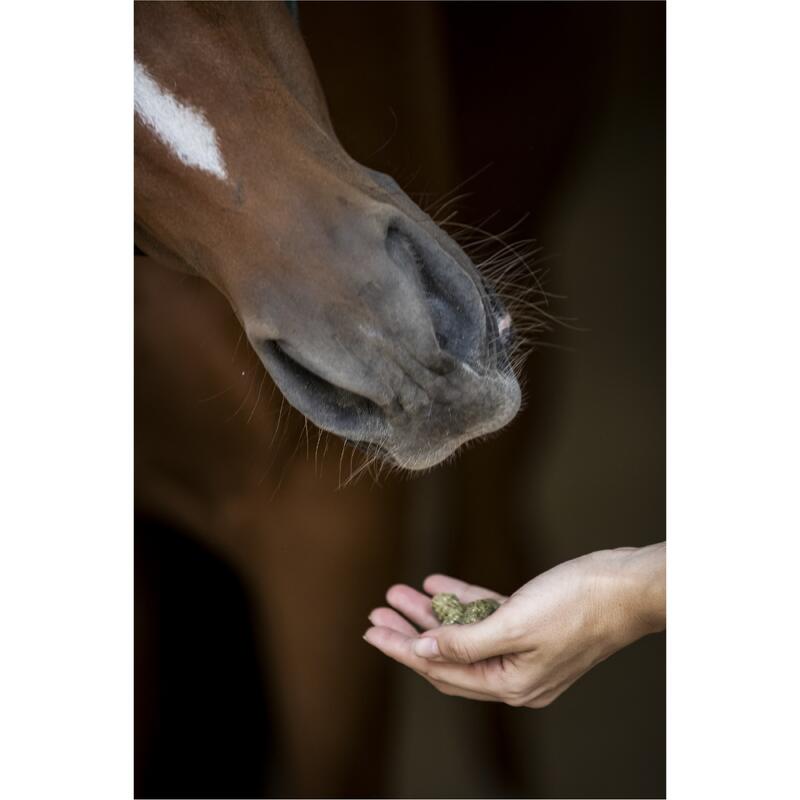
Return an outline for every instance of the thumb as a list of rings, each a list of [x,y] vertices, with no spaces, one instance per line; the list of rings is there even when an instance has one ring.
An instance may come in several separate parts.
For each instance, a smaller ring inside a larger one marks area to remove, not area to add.
[[[496,612],[478,623],[463,625],[449,625],[426,632],[414,642],[413,649],[417,656],[430,659],[439,656],[449,661],[468,664],[483,660],[497,655],[515,652],[514,642],[509,634],[507,614],[502,614],[502,605]]]

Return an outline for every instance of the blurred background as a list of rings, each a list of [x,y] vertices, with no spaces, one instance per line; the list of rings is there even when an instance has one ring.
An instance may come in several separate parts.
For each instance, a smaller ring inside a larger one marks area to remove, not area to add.
[[[351,457],[337,442],[310,430],[280,401],[247,346],[225,301],[206,284],[137,259],[135,383],[135,629],[136,797],[355,796],[400,797],[663,797],[665,793],[665,636],[649,636],[595,668],[548,708],[536,711],[448,698],[360,641],[370,612],[393,581],[418,585],[429,571],[446,572],[508,594],[540,571],[591,550],[661,541],[665,531],[665,3],[300,3],[300,23],[342,143],[356,160],[390,174],[424,207],[458,187],[457,220],[499,233],[517,223],[510,239],[536,238],[555,314],[575,320],[544,335],[525,365],[525,409],[507,430],[423,477],[363,479],[340,490],[337,469]]]

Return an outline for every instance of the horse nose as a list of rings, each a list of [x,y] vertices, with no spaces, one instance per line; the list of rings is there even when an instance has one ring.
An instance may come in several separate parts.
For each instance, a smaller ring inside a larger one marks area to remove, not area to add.
[[[437,344],[441,350],[461,362],[474,366],[482,365],[485,360],[487,332],[486,312],[480,290],[465,270],[430,237],[422,232],[412,231],[391,223],[386,232],[386,248],[391,259],[406,272],[414,277],[431,321]]]

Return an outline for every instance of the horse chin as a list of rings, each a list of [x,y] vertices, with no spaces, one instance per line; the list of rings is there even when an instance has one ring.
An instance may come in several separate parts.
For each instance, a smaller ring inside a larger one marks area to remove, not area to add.
[[[395,452],[386,450],[386,460],[399,469],[414,472],[420,472],[428,470],[440,465],[453,457],[460,446],[461,442],[448,443],[432,450],[414,450],[406,451],[401,449]]]
[[[440,465],[455,456],[463,445],[480,439],[498,431],[505,426],[516,416],[521,404],[521,389],[513,374],[505,373],[491,379],[492,389],[485,393],[483,397],[491,397],[491,412],[487,408],[484,417],[476,419],[459,434],[450,430],[446,421],[450,416],[446,409],[431,409],[431,414],[424,422],[405,427],[390,426],[389,433],[378,441],[360,441],[356,446],[370,456],[375,456],[397,468],[413,472],[425,471]]]

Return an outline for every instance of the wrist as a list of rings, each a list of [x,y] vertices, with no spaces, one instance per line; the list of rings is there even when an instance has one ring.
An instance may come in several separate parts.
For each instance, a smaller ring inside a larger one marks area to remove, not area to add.
[[[664,578],[665,568],[665,545],[661,544],[642,548],[629,547],[595,552],[590,557],[595,565],[593,579],[597,600],[597,607],[601,614],[603,637],[609,641],[614,642],[617,649],[631,643],[645,635],[663,630],[665,626]]]
[[[666,542],[629,550],[625,555],[625,570],[628,577],[630,603],[632,613],[642,631],[642,635],[663,631],[666,626]]]

